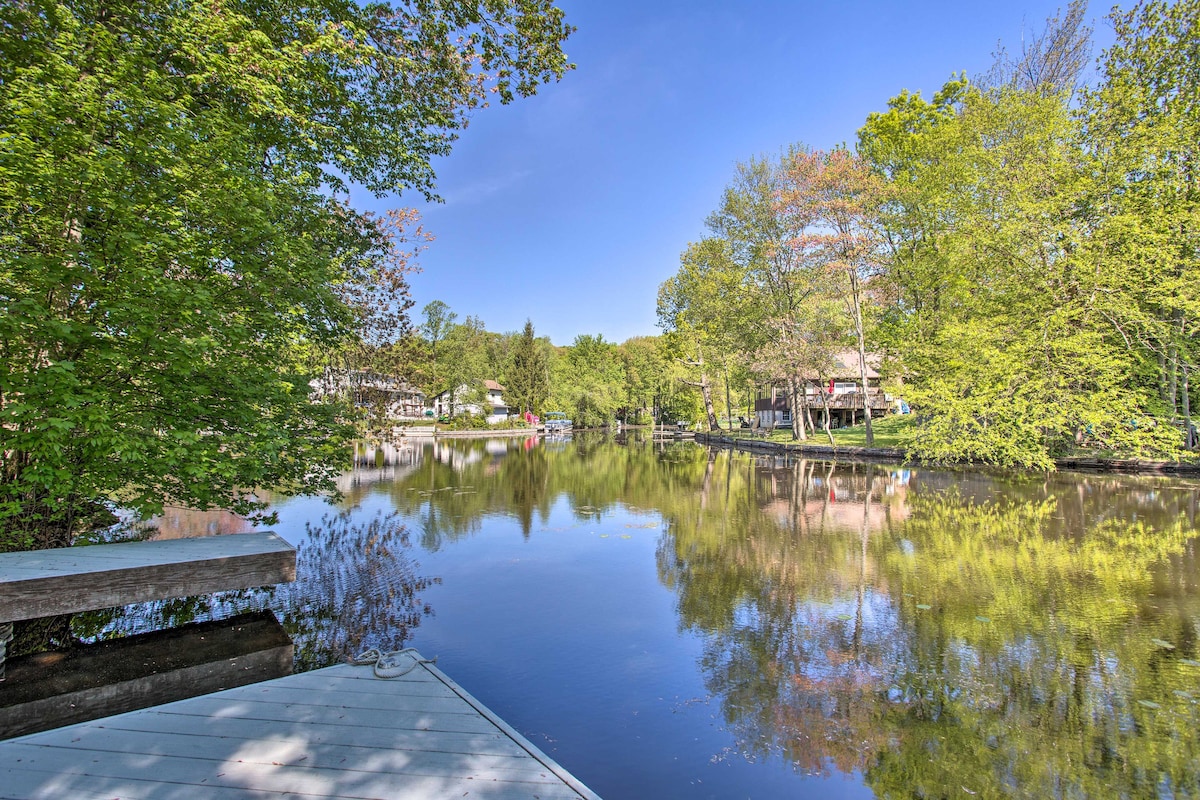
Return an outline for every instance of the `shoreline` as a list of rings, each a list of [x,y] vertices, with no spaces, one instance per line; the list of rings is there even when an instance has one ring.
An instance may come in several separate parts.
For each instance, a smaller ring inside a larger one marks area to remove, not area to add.
[[[893,448],[838,447],[801,443],[786,443],[726,436],[712,432],[697,432],[695,442],[754,452],[787,454],[826,459],[836,459],[933,466],[1003,469],[983,462],[967,462],[950,465],[940,465],[908,457],[903,450]],[[1200,477],[1200,463],[1130,459],[1108,459],[1096,457],[1072,456],[1054,459],[1056,469],[1073,471],[1126,474],[1151,474],[1187,477]]]

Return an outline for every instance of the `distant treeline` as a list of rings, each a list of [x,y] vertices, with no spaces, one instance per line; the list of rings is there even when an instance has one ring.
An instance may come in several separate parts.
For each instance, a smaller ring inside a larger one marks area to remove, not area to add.
[[[364,345],[345,349],[335,356],[340,367],[382,373],[408,382],[432,398],[443,391],[468,386],[468,396],[458,398],[459,402],[481,400],[485,380],[495,380],[504,386],[503,398],[513,415],[529,411],[540,416],[551,409],[567,412],[577,426],[599,427],[617,420],[630,424],[646,424],[659,420],[698,419],[700,411],[697,390],[688,384],[681,365],[672,356],[661,336],[634,337],[620,344],[606,341],[602,335],[580,335],[568,346],[554,346],[547,337],[537,337],[531,320],[521,332],[489,332],[480,318],[469,315],[463,322],[443,301],[433,301],[422,309],[420,322],[397,340],[373,347]]]

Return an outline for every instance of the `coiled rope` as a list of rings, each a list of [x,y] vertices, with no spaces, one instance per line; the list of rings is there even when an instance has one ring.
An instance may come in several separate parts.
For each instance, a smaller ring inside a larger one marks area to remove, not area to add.
[[[377,677],[386,679],[400,677],[410,672],[421,664],[436,663],[437,658],[427,659],[420,656],[416,648],[412,647],[394,651],[382,652],[375,648],[368,649],[351,660],[352,665],[371,665]]]

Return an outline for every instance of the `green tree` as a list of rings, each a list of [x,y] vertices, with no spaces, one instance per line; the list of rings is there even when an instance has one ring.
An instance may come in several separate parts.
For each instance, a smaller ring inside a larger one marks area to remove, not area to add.
[[[551,404],[570,411],[575,427],[598,427],[606,425],[614,419],[621,400],[623,376],[614,343],[605,341],[603,335],[580,334],[557,362],[553,374]]]
[[[299,348],[333,348],[355,332],[354,287],[370,293],[395,250],[388,219],[359,213],[334,198],[352,182],[380,195],[409,188],[433,195],[433,157],[447,154],[458,131],[493,90],[504,103],[567,70],[560,44],[571,31],[548,0],[402,2],[395,7],[330,0],[306,5],[285,0],[161,4],[131,0],[67,3],[20,2],[0,4],[0,312],[0,523],[4,547],[65,543],[90,504],[112,501],[148,514],[168,503],[252,510],[255,486],[307,492],[331,486],[351,430],[337,408],[308,401],[309,372],[297,369]]]
[[[456,410],[456,406],[464,404],[477,404],[483,401],[486,392],[483,382],[493,377],[487,355],[489,335],[482,320],[474,316],[468,316],[464,323],[451,325],[442,343],[442,359],[435,376],[438,382],[434,392],[451,391],[450,407],[452,415]]]
[[[656,411],[661,407],[664,395],[673,379],[669,360],[664,351],[661,337],[633,337],[619,346],[618,353],[624,375],[624,394],[619,412],[622,420],[630,425],[643,423],[643,414],[649,411],[651,422],[657,419]]]
[[[1190,376],[1197,363],[1196,333],[1200,312],[1200,282],[1197,269],[1200,250],[1200,147],[1200,78],[1197,74],[1195,54],[1200,44],[1200,3],[1190,0],[1175,3],[1145,2],[1128,12],[1115,11],[1111,16],[1117,41],[1102,57],[1103,81],[1085,97],[1086,142],[1095,157],[1096,190],[1089,196],[1090,209],[1099,219],[1091,251],[1098,268],[1104,272],[1107,291],[1100,299],[1101,308],[1132,357],[1141,359],[1146,372],[1155,376],[1158,394],[1170,417],[1181,420],[1187,433],[1186,444],[1196,446],[1191,420]]]
[[[457,314],[451,310],[447,304],[439,300],[434,300],[424,306],[422,310],[423,321],[419,329],[429,347],[429,375],[435,379],[438,374],[438,347],[447,337],[451,331],[457,319]]]
[[[797,234],[786,244],[795,254],[795,261],[819,278],[809,283],[815,292],[828,291],[841,302],[854,335],[864,407],[864,418],[867,447],[874,444],[869,400],[866,346],[869,286],[880,270],[882,244],[878,235],[878,208],[883,196],[882,184],[862,159],[844,149],[795,153],[785,169],[785,187],[781,193],[782,214],[796,220]]]
[[[885,298],[880,331],[903,367],[906,398],[926,417],[912,443],[916,454],[942,460],[976,459],[996,463],[1053,467],[1053,457],[1080,443],[1134,454],[1171,455],[1170,428],[1157,422],[1162,407],[1147,376],[1147,355],[1121,327],[1138,315],[1147,287],[1121,275],[1130,262],[1114,263],[1112,243],[1097,235],[1110,227],[1103,188],[1106,172],[1090,151],[1084,129],[1066,102],[1069,94],[1004,87],[980,91],[955,78],[929,103],[907,93],[891,101],[888,113],[873,115],[860,133],[859,149],[891,187],[881,217],[887,258],[879,289]]]
[[[679,271],[660,286],[657,307],[659,323],[666,333],[665,343],[678,363],[694,377],[680,379],[699,389],[709,430],[719,430],[713,399],[713,385],[710,375],[713,352],[728,353],[727,328],[723,322],[731,318],[732,305],[736,302],[739,277],[730,258],[727,243],[721,239],[712,238],[690,245],[681,257]]]
[[[511,362],[505,381],[506,392],[505,397],[510,407],[519,412],[541,412],[545,401],[549,395],[549,374],[547,357],[540,342],[535,338],[534,327],[531,321],[527,320],[523,330],[514,343]]]

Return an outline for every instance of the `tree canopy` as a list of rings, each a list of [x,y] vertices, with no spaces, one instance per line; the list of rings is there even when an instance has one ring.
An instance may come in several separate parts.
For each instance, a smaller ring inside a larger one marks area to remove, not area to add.
[[[434,195],[433,157],[446,154],[471,113],[494,95],[506,103],[569,69],[561,45],[571,30],[550,0],[413,0],[392,5],[320,2],[21,1],[0,5],[0,448],[0,527],[4,548],[63,540],[81,510],[106,501],[149,513],[171,504],[254,509],[254,487],[310,492],[330,485],[349,429],[340,408],[310,402],[302,351],[336,347],[360,330],[371,312],[403,316],[407,308],[405,215],[378,217],[356,211],[338,198],[352,183],[379,195],[409,189]]]
[[[891,386],[919,414],[908,452],[931,461],[982,461],[1008,466],[1052,468],[1056,458],[1082,448],[1130,457],[1176,458],[1200,445],[1191,412],[1196,354],[1199,177],[1195,166],[1200,116],[1195,50],[1200,39],[1200,1],[1146,2],[1111,15],[1117,41],[1101,57],[1098,83],[1080,86],[1091,45],[1084,1],[1075,0],[1011,57],[1001,48],[994,68],[978,82],[956,73],[928,100],[904,90],[864,121],[855,148],[822,153],[792,145],[776,160],[759,157],[740,165],[708,223],[709,237],[686,248],[678,271],[659,290],[660,322],[669,334],[745,368],[759,381],[787,391],[796,438],[805,438],[812,376],[820,374],[821,349],[855,347],[865,395],[867,353],[875,353]]]

